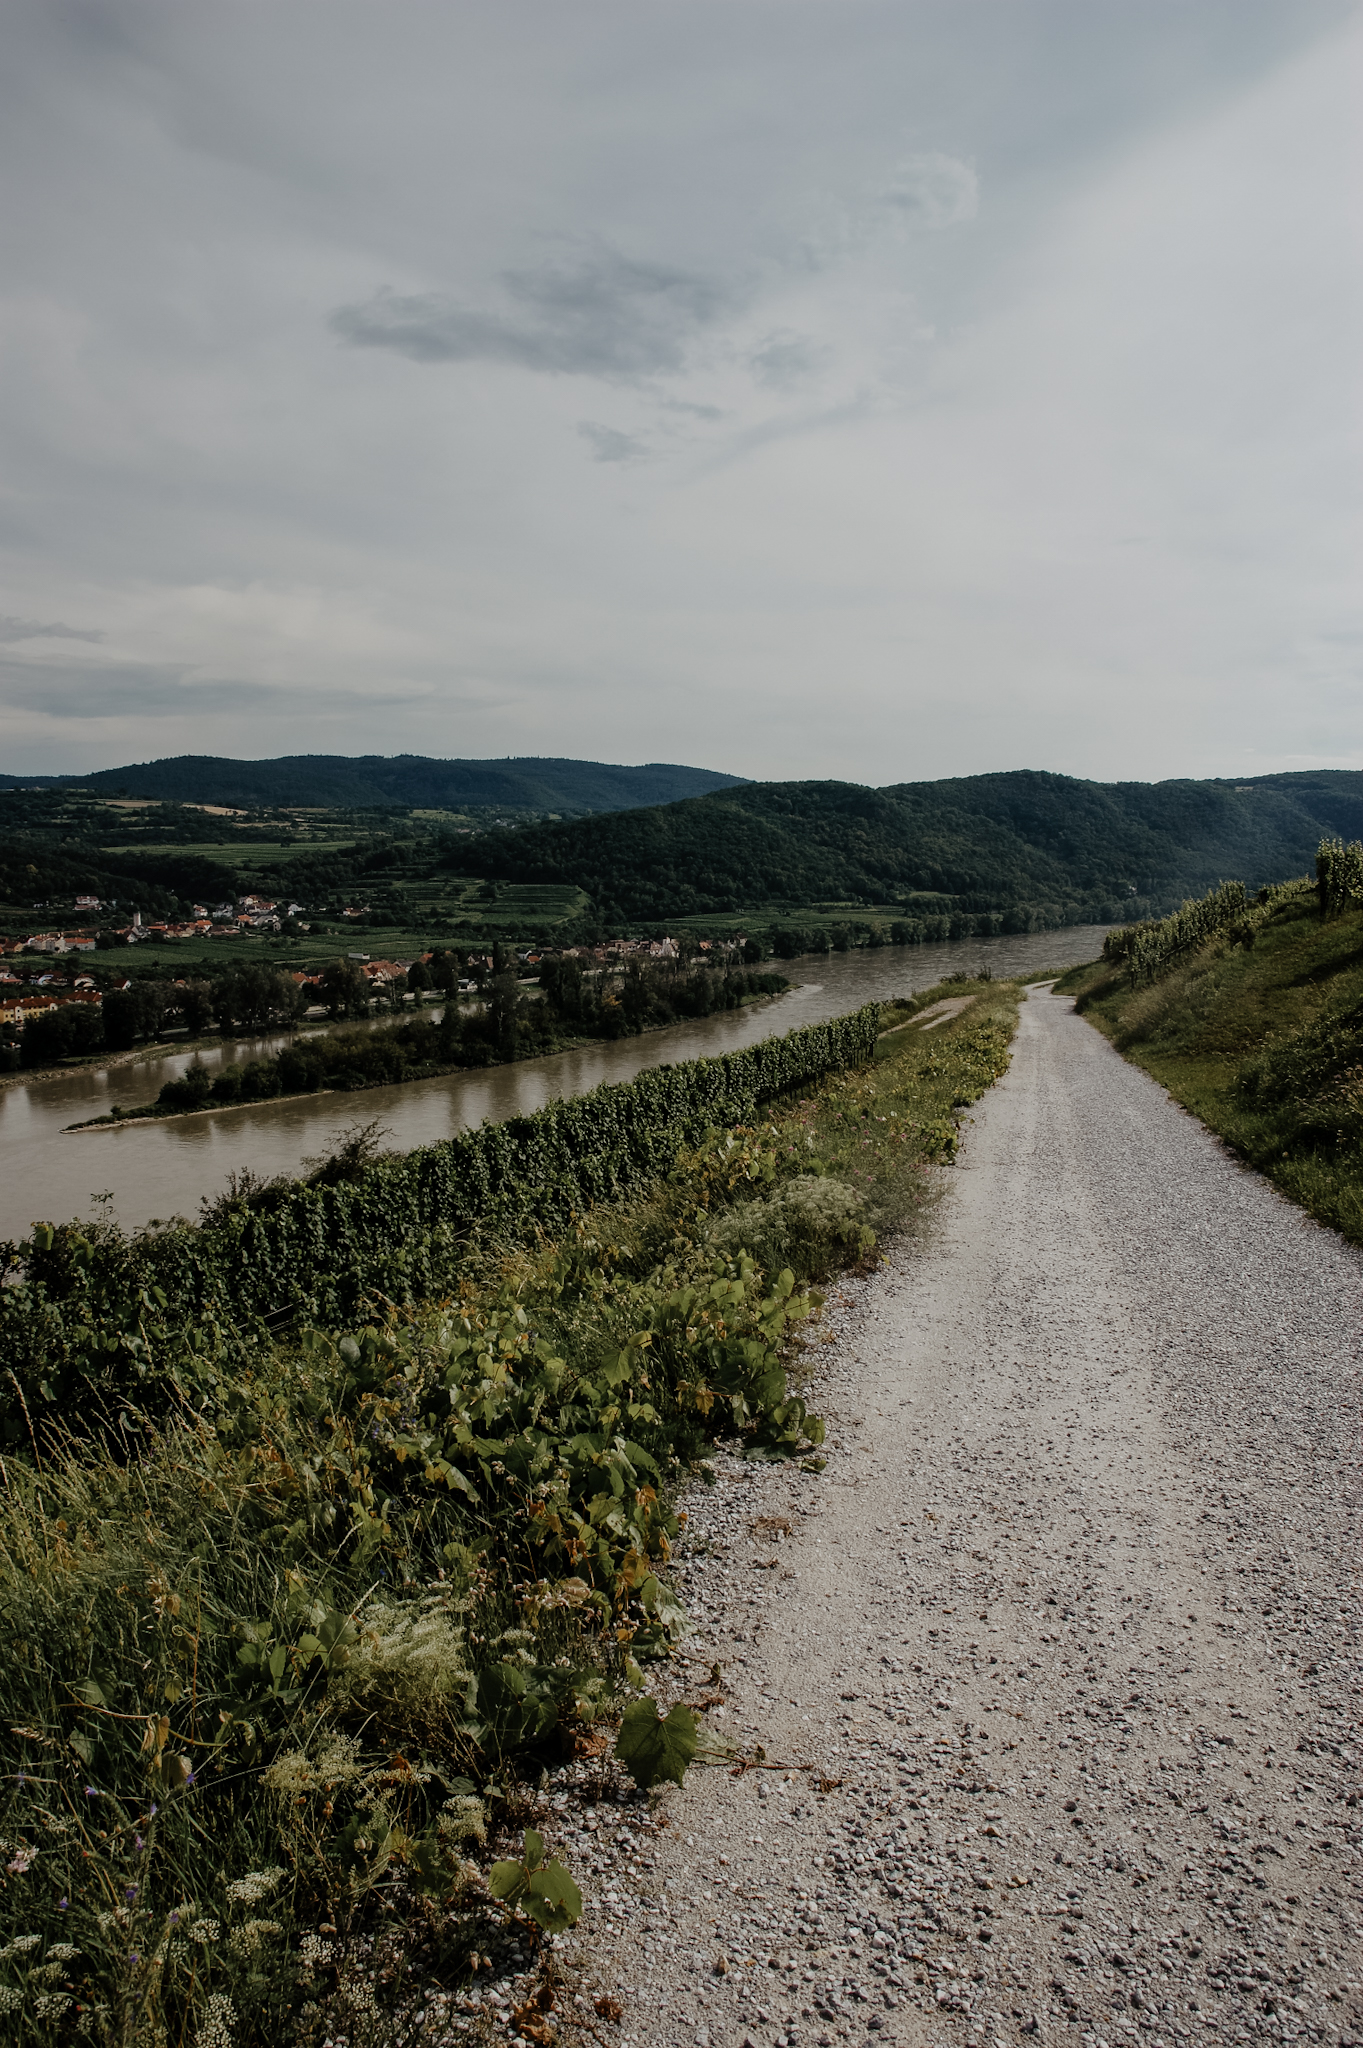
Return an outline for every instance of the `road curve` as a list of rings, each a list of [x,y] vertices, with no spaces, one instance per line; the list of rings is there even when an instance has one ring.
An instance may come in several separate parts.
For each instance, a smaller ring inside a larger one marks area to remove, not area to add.
[[[1026,1002],[1010,1074],[982,1103],[935,1215],[872,1279],[843,1287],[825,1324],[815,1392],[830,1420],[830,1464],[822,1477],[719,1460],[717,1486],[693,1499],[686,1599],[700,1626],[687,1647],[716,1732],[798,1770],[693,1770],[656,1831],[623,1814],[624,1832],[564,1820],[565,1848],[588,1894],[586,1961],[624,2006],[623,2039],[704,2048],[831,2048],[849,2042],[1164,2044],[1310,2039],[1345,2045],[1363,2036],[1358,1780],[1359,1346],[1363,1323],[1363,1259],[1247,1171],[1056,996]]]

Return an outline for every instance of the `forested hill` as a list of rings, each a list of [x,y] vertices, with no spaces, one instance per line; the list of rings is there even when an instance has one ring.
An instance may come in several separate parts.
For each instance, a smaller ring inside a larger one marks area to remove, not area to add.
[[[586,761],[532,757],[495,760],[438,759],[412,755],[354,757],[305,755],[253,761],[197,756],[174,757],[102,771],[69,780],[92,792],[157,800],[175,804],[209,804],[236,807],[408,808],[458,810],[467,808],[578,815],[638,805],[663,805],[737,783],[738,778],[717,772],[660,762],[630,767]],[[0,777],[9,786],[40,786],[49,778]]]
[[[1307,870],[1322,834],[1356,837],[1363,828],[1363,770],[1268,775],[1237,784],[1224,780],[1102,784],[1034,770],[874,788],[839,782],[748,783],[683,802],[469,838],[446,856],[452,871],[496,880],[571,883],[587,892],[604,923],[810,905],[822,902],[887,904],[930,895],[966,912],[1033,906],[1058,922],[1089,918],[1103,923],[1163,909],[1227,876],[1254,886]]]

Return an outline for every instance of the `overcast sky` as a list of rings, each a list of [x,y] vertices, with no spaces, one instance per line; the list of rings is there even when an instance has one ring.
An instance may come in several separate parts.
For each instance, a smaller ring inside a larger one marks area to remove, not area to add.
[[[877,783],[1030,765],[1111,779],[1362,764],[1359,436],[1363,10],[1340,0],[154,0],[4,0],[0,8],[0,307],[0,765],[14,773],[76,770],[175,753],[400,752],[684,761],[757,777],[840,776]]]

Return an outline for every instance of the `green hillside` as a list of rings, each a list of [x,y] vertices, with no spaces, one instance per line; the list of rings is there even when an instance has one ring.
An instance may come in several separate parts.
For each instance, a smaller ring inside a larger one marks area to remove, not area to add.
[[[1363,820],[1363,771],[1270,776],[1239,785],[1224,780],[1102,784],[1033,770],[872,789],[842,782],[748,783],[679,803],[472,837],[453,846],[443,858],[452,872],[514,882],[551,881],[583,889],[605,924],[811,905],[904,902],[930,896],[934,907],[974,912],[1034,905],[1055,922],[1112,920],[1156,912],[1230,874],[1255,884],[1308,866],[1322,835],[1355,834]]]
[[[1068,973],[1058,985],[1114,1044],[1295,1201],[1357,1243],[1363,1243],[1363,854],[1357,846],[1323,859],[1342,876],[1343,886],[1332,892],[1305,879],[1267,891],[1254,904],[1232,889],[1221,890],[1195,908],[1139,933],[1111,933],[1103,960]]]

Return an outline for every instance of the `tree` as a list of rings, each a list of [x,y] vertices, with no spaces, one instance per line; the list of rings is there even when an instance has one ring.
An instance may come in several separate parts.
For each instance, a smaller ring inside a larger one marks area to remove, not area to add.
[[[167,1005],[166,985],[151,981],[142,981],[121,989],[110,990],[103,999],[102,1011],[105,1044],[112,1049],[130,1049],[139,1037],[155,1035],[161,1025]]]
[[[96,1052],[104,1046],[104,1028],[100,1010],[93,1005],[71,1003],[31,1015],[25,1022],[21,1044],[21,1059],[25,1066],[51,1064],[68,1057]]]
[[[306,1000],[298,984],[287,974],[260,964],[252,964],[236,970],[221,980],[214,991],[213,1002],[220,1026],[226,1032],[237,1026],[250,1030],[263,1030],[274,1024],[294,1023],[306,1007]]]
[[[419,995],[431,990],[434,986],[431,971],[427,964],[422,959],[413,962],[407,973],[407,982],[408,988]]]
[[[324,969],[321,979],[321,995],[333,1018],[367,1015],[370,992],[368,983],[355,962],[338,958]]]
[[[585,1000],[584,974],[580,963],[576,958],[552,957],[540,962],[539,981],[546,1001],[556,1016],[570,1022],[580,1022],[584,1014]]]
[[[514,1060],[516,1053],[517,1027],[517,1013],[520,1000],[520,992],[516,976],[509,970],[495,975],[490,986],[488,1001],[488,1023],[494,1047],[499,1057],[506,1060]]]
[[[212,984],[206,981],[190,982],[179,994],[179,1007],[187,1028],[192,1035],[197,1035],[211,1028],[214,1014]]]

